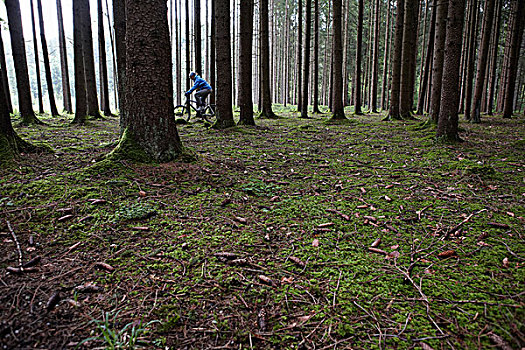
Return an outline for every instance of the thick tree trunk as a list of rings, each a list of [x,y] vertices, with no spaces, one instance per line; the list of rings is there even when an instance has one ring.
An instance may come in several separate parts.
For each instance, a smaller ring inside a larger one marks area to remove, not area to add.
[[[73,113],[73,109],[72,105],[70,85],[68,60],[67,49],[64,28],[63,20],[62,7],[61,0],[56,0],[57,11],[58,25],[59,35],[58,39],[59,43],[59,48],[61,65],[62,87],[62,91],[64,110],[65,112],[70,114]]]
[[[333,0],[333,27],[334,49],[333,58],[334,56],[333,65],[333,95],[332,100],[333,112],[332,119],[334,120],[345,119],[343,100],[343,87],[342,64],[343,55],[342,30],[342,0]]]
[[[240,44],[239,87],[240,117],[239,124],[246,125],[255,125],[253,113],[252,84],[252,58],[253,30],[254,0],[243,0],[240,6]]]
[[[391,17],[391,8],[390,1],[388,0],[387,27],[385,33],[385,37],[384,41],[385,45],[383,60],[383,71],[382,84],[381,103],[381,107],[383,110],[386,109],[387,92],[388,82],[389,61],[390,43],[390,35],[392,22]]]
[[[495,88],[496,84],[496,70],[498,66],[498,58],[500,35],[500,29],[502,13],[501,4],[502,6],[502,0],[498,0],[496,7],[497,10],[496,21],[494,28],[494,41],[491,54],[492,56],[492,63],[489,81],[488,103],[487,110],[488,115],[493,115],[494,97]]]
[[[6,107],[9,114],[13,113],[13,110],[9,85],[9,82],[7,74],[7,69],[4,45],[1,33],[1,27],[0,29],[0,55],[1,83],[3,87],[3,90],[5,94],[6,102]]]
[[[320,113],[319,106],[319,0],[314,0],[315,4],[314,17],[314,74],[313,81],[314,79],[313,100],[313,113]]]
[[[441,97],[441,89],[442,85],[445,43],[447,26],[446,25],[449,1],[450,0],[437,0],[436,29],[435,35],[433,64],[432,75],[432,86],[430,110],[431,120],[433,123],[437,125],[439,117]]]
[[[125,40],[126,34],[126,24],[125,15],[126,11],[125,4],[125,0],[113,0],[113,21],[115,33],[115,42],[117,61],[118,90],[120,118],[120,133],[123,134],[125,125],[127,125],[125,101],[126,75],[126,44]]]
[[[6,6],[11,43],[12,52],[15,70],[17,85],[19,109],[23,124],[30,124],[41,123],[39,119],[35,116],[32,106],[31,95],[25,47],[25,42],[23,34],[22,23],[20,9],[19,0],[5,0],[5,6]]]
[[[405,0],[397,0],[396,21],[396,26],[394,44],[394,54],[392,62],[392,69],[391,92],[390,102],[389,119],[401,119],[400,112],[400,99],[401,77],[403,42],[404,18]]]
[[[270,78],[270,69],[269,46],[268,16],[268,0],[260,0],[260,45],[261,67],[261,104],[262,102],[261,111],[261,117],[274,118],[275,115],[272,109]]]
[[[210,50],[210,83],[213,89],[215,87],[216,79],[216,31],[215,8],[215,2],[218,0],[211,0],[211,21],[210,25],[211,27]],[[215,95],[216,96],[215,92],[211,92],[210,103],[214,104],[216,101]]]
[[[440,139],[444,139],[452,142],[460,140],[458,133],[459,88],[459,70],[461,55],[462,40],[464,16],[465,4],[465,0],[449,0],[446,34],[446,38],[443,80],[439,118],[436,137]]]
[[[303,20],[302,16],[303,12],[303,0],[298,0],[298,28],[297,53],[297,57],[296,64],[297,62],[296,70],[297,76],[296,81],[297,87],[296,85],[297,99],[297,109],[300,113],[302,106],[302,65],[303,43],[302,35],[303,29],[302,30]]]
[[[412,118],[412,114],[414,87],[414,79],[416,67],[417,42],[418,22],[418,10],[419,0],[405,0],[405,11],[403,37],[402,64],[401,72],[400,95],[400,114],[402,118],[407,119]]]
[[[364,0],[358,0],[358,18],[357,27],[356,50],[356,61],[354,81],[353,88],[354,94],[355,114],[360,115],[362,114],[361,107],[361,73],[362,51],[362,40],[364,9]]]
[[[472,94],[473,83],[473,79],[475,62],[475,56],[477,40],[477,25],[478,11],[477,0],[472,0],[469,18],[470,20],[468,31],[468,39],[466,63],[466,75],[464,99],[464,114],[466,119],[469,120],[471,119]]]
[[[36,74],[37,86],[37,94],[39,110],[39,114],[44,114],[43,97],[41,78],[40,63],[39,55],[38,44],[36,32],[36,25],[34,12],[35,12],[33,0],[30,0],[31,19],[32,27],[33,46],[35,63]]]
[[[309,90],[308,88],[309,84],[310,60],[310,46],[312,17],[311,14],[312,0],[306,0],[306,4],[305,39],[304,62],[303,75],[303,79],[302,92],[303,96],[302,99],[301,114],[301,118],[308,118],[308,112]]]
[[[74,124],[83,124],[87,117],[87,98],[86,83],[84,63],[84,55],[82,33],[82,10],[83,12],[81,1],[83,0],[73,0],[73,29],[74,51],[74,73],[75,103],[75,116],[72,122]],[[120,0],[116,0],[115,3],[116,3]]]
[[[424,66],[423,74],[420,91],[419,92],[417,115],[423,115],[424,111],[425,98],[427,94],[428,84],[430,74],[433,52],[435,36],[436,14],[436,6],[433,6],[432,11],[431,22],[430,26],[428,43],[426,52],[426,56]],[[436,0],[434,0],[434,5],[435,3]]]
[[[173,109],[173,87],[171,53],[169,30],[167,15],[167,2],[163,0],[126,0],[126,86],[125,93],[126,121],[125,130],[114,153],[115,156],[138,161],[146,161],[167,162],[177,158],[182,154],[182,145],[176,127]]]
[[[98,20],[98,28],[99,50],[99,72],[100,80],[101,102],[101,109],[106,117],[112,115],[110,108],[108,79],[107,64],[106,52],[105,35],[103,19],[103,15],[102,0],[97,0]]]
[[[179,0],[175,0],[174,10],[175,30],[175,73],[176,71],[175,78],[176,79],[175,86],[175,90],[176,104],[180,105],[182,101],[182,97],[181,86],[182,82],[181,75],[181,41],[180,36],[181,38],[180,17],[180,12]]]
[[[51,114],[54,116],[58,116],[59,114],[56,104],[54,93],[53,83],[51,73],[47,42],[45,34],[44,25],[42,6],[41,0],[37,0],[37,6],[39,15],[40,35],[41,39],[42,53],[44,61],[45,74],[48,91],[48,95],[50,104]]]
[[[108,22],[109,34],[111,47],[112,59],[113,71],[112,69],[113,77],[113,91],[115,103],[115,109],[118,109],[118,97],[117,93],[118,87],[117,89],[118,80],[117,75],[116,52],[113,33],[111,29],[112,27],[112,23],[109,14],[109,9],[108,0],[105,0],[106,13],[106,17]]]
[[[474,110],[473,121],[478,124],[481,120],[481,102],[483,91],[486,90],[485,81],[485,74],[492,27],[492,23],[494,16],[495,0],[487,0],[485,4],[483,19],[482,35],[481,44],[479,52],[475,87],[474,91],[473,104]]]
[[[217,105],[216,109],[217,117],[217,121],[214,127],[220,129],[224,129],[235,125],[233,117],[232,104],[232,70],[231,49],[230,26],[230,5],[229,1],[215,1],[216,37],[216,56],[217,78]]]

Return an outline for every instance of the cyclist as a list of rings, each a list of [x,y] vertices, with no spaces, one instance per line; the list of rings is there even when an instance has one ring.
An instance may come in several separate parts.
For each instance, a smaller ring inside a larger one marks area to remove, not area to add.
[[[202,78],[195,72],[190,72],[189,77],[194,83],[193,87],[184,94],[189,97],[193,91],[197,90],[195,95],[197,102],[197,112],[202,113],[205,106],[205,101],[208,95],[212,92],[212,88],[208,82]]]

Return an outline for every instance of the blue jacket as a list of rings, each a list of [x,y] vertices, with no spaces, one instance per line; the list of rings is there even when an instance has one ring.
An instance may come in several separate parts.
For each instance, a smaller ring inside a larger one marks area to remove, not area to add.
[[[202,78],[198,75],[197,75],[195,79],[193,87],[190,90],[186,92],[186,94],[190,94],[195,90],[199,91],[205,89],[212,89],[208,82],[207,82]]]

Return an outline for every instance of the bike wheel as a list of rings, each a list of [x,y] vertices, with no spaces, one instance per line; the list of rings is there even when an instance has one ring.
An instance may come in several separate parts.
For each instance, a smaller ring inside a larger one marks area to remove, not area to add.
[[[208,122],[213,125],[216,121],[215,106],[213,105],[207,105],[202,115],[204,119]]]
[[[174,114],[176,119],[183,119],[187,121],[188,123],[191,116],[188,112],[188,110],[186,106],[182,105],[179,105],[174,108]]]

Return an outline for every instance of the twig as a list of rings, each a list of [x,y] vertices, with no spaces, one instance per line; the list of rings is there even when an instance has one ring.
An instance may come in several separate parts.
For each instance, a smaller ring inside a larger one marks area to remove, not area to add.
[[[335,309],[336,301],[336,297],[339,289],[341,276],[342,275],[342,271],[339,271],[339,275],[336,288],[334,291],[333,296],[333,306]]]
[[[23,271],[22,257],[22,253],[18,239],[12,227],[10,222],[7,220],[6,220],[9,230],[11,234],[16,245],[17,250],[18,254],[18,266],[21,272],[22,271]]]

